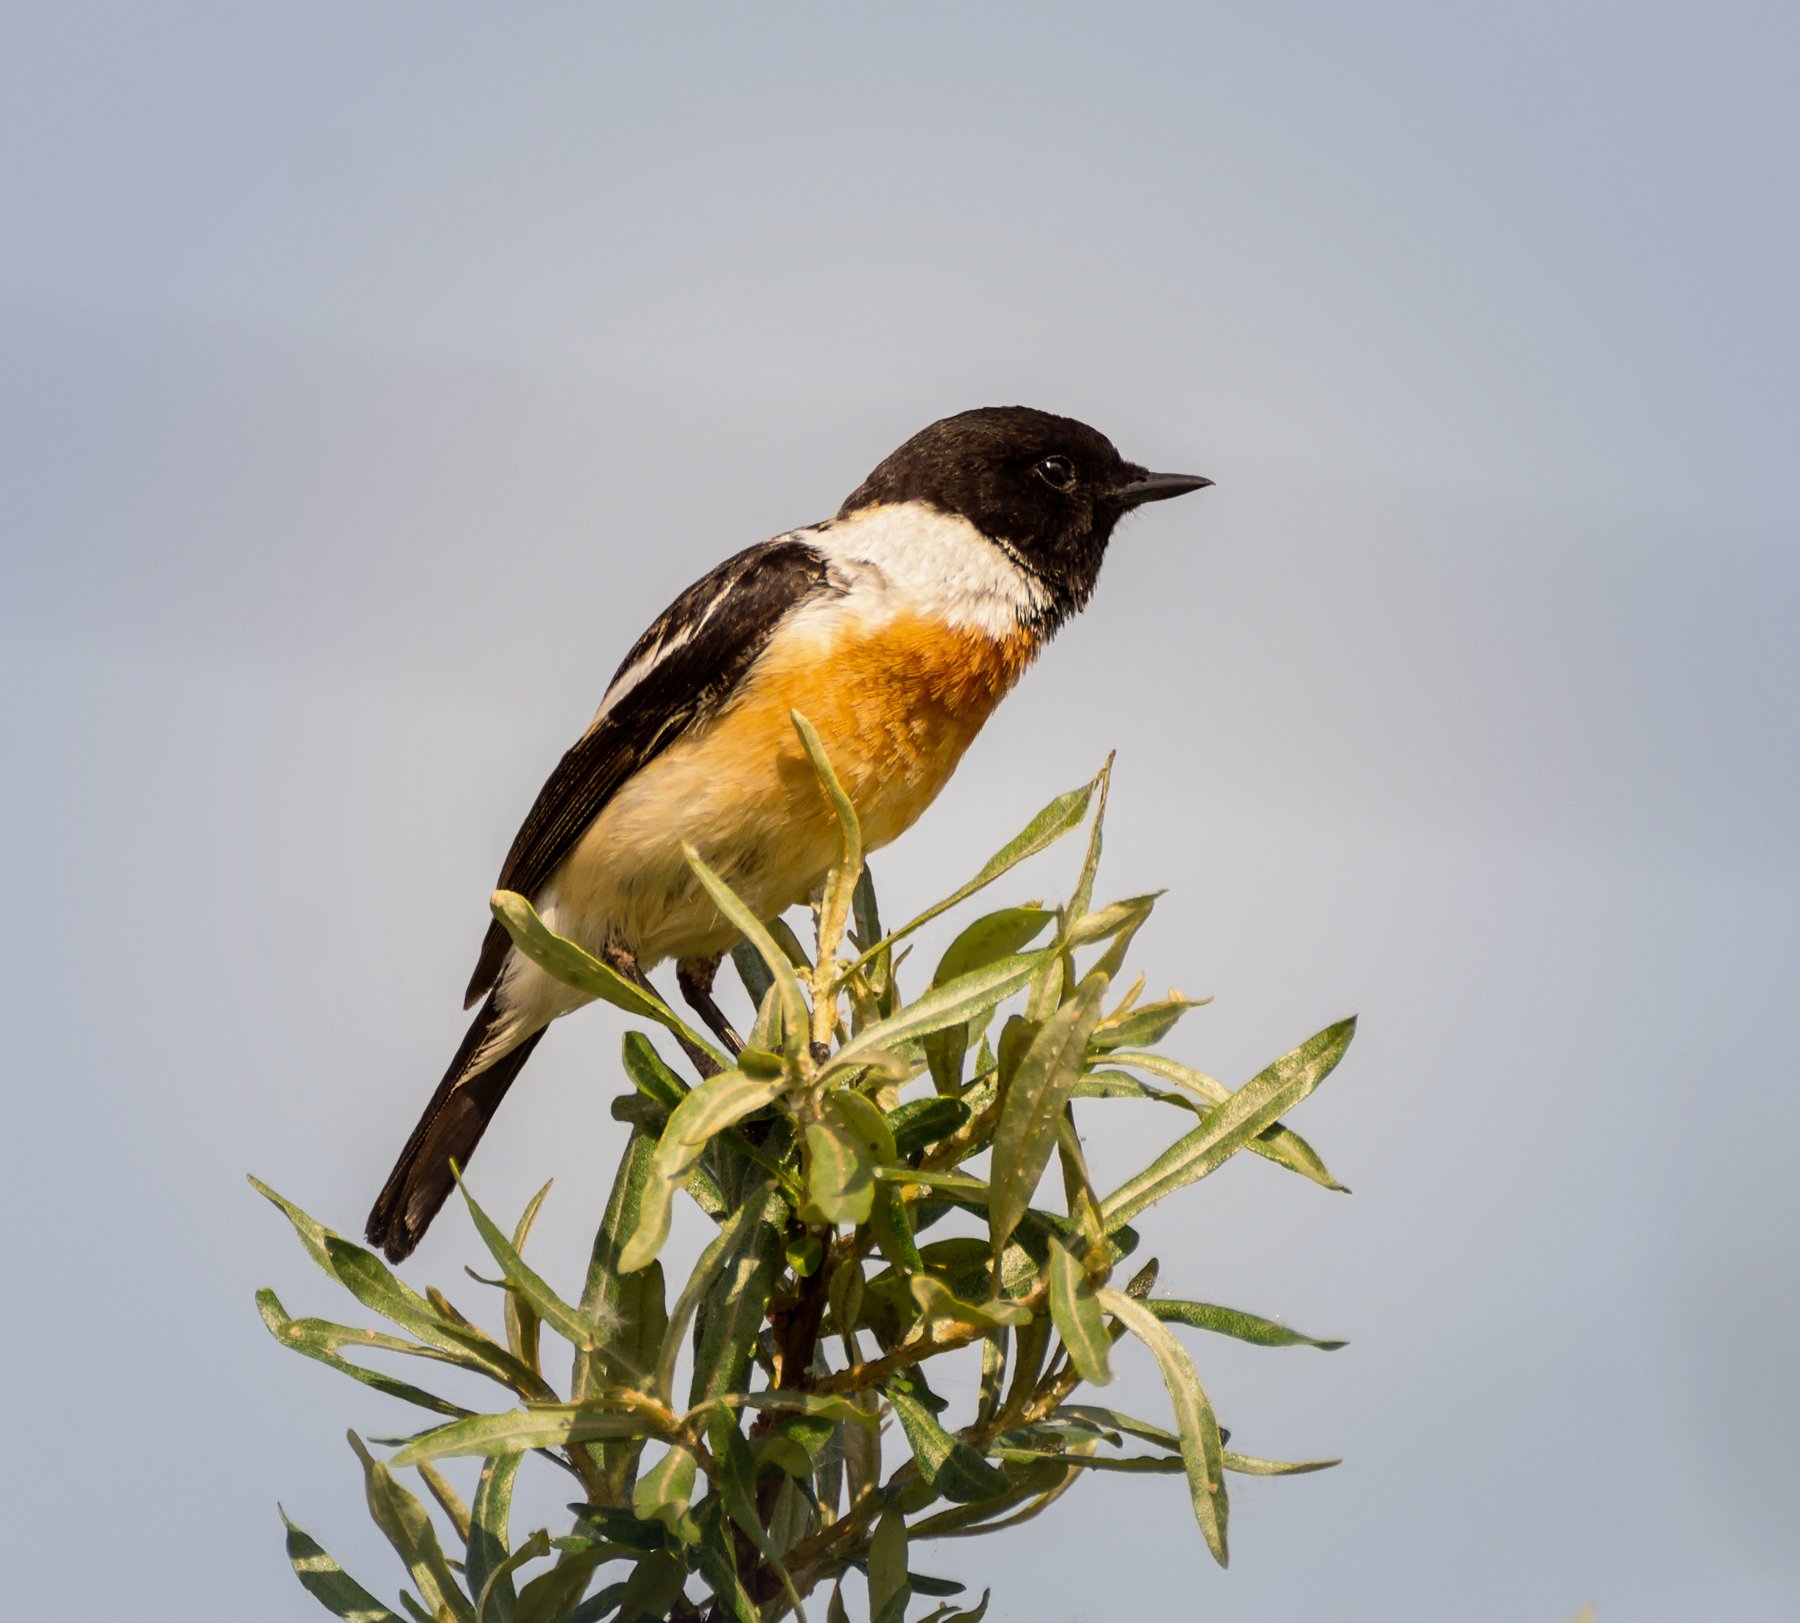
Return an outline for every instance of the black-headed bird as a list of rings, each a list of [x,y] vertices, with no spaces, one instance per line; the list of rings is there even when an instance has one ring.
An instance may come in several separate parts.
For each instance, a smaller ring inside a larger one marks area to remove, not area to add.
[[[828,520],[766,541],[730,558],[681,594],[630,649],[586,731],[556,766],[515,838],[496,883],[531,899],[546,924],[634,979],[673,958],[681,992],[724,1041],[732,1036],[710,994],[719,959],[738,938],[688,867],[689,845],[762,917],[773,918],[814,892],[837,854],[837,827],[789,716],[796,709],[808,717],[857,812],[867,851],[898,838],[936,797],[988,717],[1058,628],[1089,601],[1114,527],[1132,508],[1209,485],[1204,477],[1153,473],[1123,459],[1106,437],[1083,423],[1026,407],[969,410],[930,425],[883,461]],[[481,948],[464,1006],[482,1005],[371,1211],[366,1236],[396,1262],[413,1250],[548,1024],[589,1000],[527,959],[494,922]]]

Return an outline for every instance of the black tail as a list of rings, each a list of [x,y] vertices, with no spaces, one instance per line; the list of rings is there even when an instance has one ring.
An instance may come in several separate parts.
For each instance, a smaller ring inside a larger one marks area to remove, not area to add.
[[[394,1263],[409,1256],[455,1186],[452,1164],[463,1169],[507,1091],[544,1032],[539,1030],[473,1077],[463,1080],[467,1068],[496,1021],[495,998],[488,996],[402,1152],[369,1216],[365,1237]]]

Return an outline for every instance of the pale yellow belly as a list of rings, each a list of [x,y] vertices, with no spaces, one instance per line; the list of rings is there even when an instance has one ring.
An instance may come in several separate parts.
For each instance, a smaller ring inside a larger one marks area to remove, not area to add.
[[[709,724],[666,750],[623,787],[557,872],[542,898],[553,926],[596,951],[613,940],[633,949],[644,964],[709,954],[730,946],[736,935],[697,887],[682,852],[689,843],[765,919],[803,900],[816,888],[837,852],[836,825],[789,719],[794,708],[810,719],[859,816],[866,850],[877,849],[909,828],[941,790],[974,736],[1036,651],[1026,634],[998,641],[978,631],[951,633],[927,621],[888,621],[873,629],[847,626],[784,637],[771,647],[743,692]]]

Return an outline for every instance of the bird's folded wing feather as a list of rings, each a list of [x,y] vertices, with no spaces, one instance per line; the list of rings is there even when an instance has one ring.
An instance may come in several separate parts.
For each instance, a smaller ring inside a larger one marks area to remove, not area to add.
[[[500,873],[496,887],[532,896],[540,889],[629,776],[723,706],[757,660],[783,620],[802,604],[833,589],[825,560],[800,531],[759,544],[726,561],[681,594],[646,631],[624,660],[588,730],[557,764],[520,829]],[[469,1006],[493,988],[510,944],[502,927],[490,924],[465,1001]]]

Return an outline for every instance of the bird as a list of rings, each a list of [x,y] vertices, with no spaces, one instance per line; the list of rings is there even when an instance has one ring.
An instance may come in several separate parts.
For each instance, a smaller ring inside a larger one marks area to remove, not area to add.
[[[545,924],[644,987],[648,970],[673,959],[681,995],[730,1049],[740,1045],[710,994],[721,955],[740,938],[697,881],[686,855],[692,849],[762,918],[773,918],[813,894],[837,855],[837,826],[790,716],[807,716],[858,814],[866,852],[901,836],[939,794],[983,724],[1057,631],[1090,601],[1114,527],[1133,509],[1211,485],[1207,477],[1149,472],[1080,420],[1013,405],[965,411],[930,424],[879,463],[830,518],[737,552],[679,595],[627,652],[588,727],[551,772],[504,859],[496,887],[529,897]],[[489,924],[464,1001],[479,1009],[368,1216],[366,1238],[396,1264],[412,1253],[549,1024],[590,1000],[524,957],[498,922]]]

